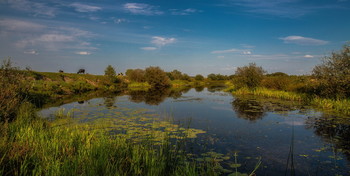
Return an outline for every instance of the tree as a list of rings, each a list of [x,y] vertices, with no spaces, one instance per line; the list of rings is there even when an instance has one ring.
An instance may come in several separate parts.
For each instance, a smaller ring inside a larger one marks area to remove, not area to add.
[[[105,76],[108,77],[109,81],[114,82],[118,81],[117,80],[116,76],[116,72],[114,68],[110,65],[108,65],[105,70]]]
[[[181,80],[190,81],[191,81],[191,77],[187,74],[183,74],[181,78]]]
[[[141,69],[128,69],[126,72],[126,74],[129,79],[129,80],[137,82],[143,82],[147,81],[145,79],[145,71]]]
[[[317,90],[320,95],[328,97],[336,98],[350,97],[350,45],[345,45],[341,51],[332,53],[331,56],[325,57],[323,58],[323,62],[319,65],[315,66],[313,70],[313,76],[316,78],[318,86]]]
[[[183,75],[181,74],[183,73],[177,70],[172,70],[174,71],[170,72],[170,77],[168,77],[172,80],[178,80],[182,79]]]
[[[195,80],[198,81],[203,81],[204,79],[204,77],[202,75],[198,74],[195,76]]]
[[[211,80],[217,80],[216,75],[217,74],[212,73],[208,75],[207,74],[207,78]]]
[[[145,73],[145,78],[148,83],[153,87],[158,88],[165,87],[169,87],[170,85],[170,81],[168,77],[164,71],[161,68],[157,67],[151,67],[153,66],[146,68]]]
[[[111,77],[115,77],[116,76],[116,72],[114,68],[115,67],[113,67],[110,65],[108,65],[105,70],[105,76]]]
[[[248,66],[238,67],[235,73],[236,77],[234,79],[234,84],[237,88],[246,87],[251,88],[255,88],[261,85],[261,81],[262,81],[266,72],[262,67],[258,67],[255,63],[250,63]]]

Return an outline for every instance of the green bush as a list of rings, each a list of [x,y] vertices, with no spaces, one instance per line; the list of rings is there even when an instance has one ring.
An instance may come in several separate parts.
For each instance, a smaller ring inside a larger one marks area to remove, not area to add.
[[[316,66],[313,70],[313,76],[316,78],[318,87],[319,95],[326,97],[333,98],[339,98],[350,97],[350,45],[345,45],[341,51],[337,52],[333,52],[331,56],[323,58],[322,64]]]
[[[117,81],[116,72],[114,68],[110,65],[108,65],[105,70],[105,75],[111,83],[116,83]]]
[[[145,79],[145,71],[141,69],[129,69],[126,71],[126,75],[130,81],[139,82],[143,82],[147,81]]]
[[[71,89],[72,89],[74,93],[82,93],[90,91],[96,89],[90,84],[89,84],[85,81],[78,81],[76,82],[71,85]]]
[[[238,88],[246,87],[251,88],[255,88],[261,86],[261,83],[264,77],[264,75],[266,71],[261,67],[256,66],[256,64],[255,63],[251,63],[247,66],[242,67],[238,67],[235,73],[235,78],[233,79],[235,87]]]
[[[153,66],[146,68],[145,73],[145,78],[148,83],[153,87],[158,88],[164,87],[168,87],[172,84],[170,84],[170,80],[164,71],[158,67],[151,67]]]
[[[262,86],[270,89],[281,90],[288,90],[288,87],[289,89],[292,82],[292,80],[287,76],[269,76],[264,78],[261,83]]]
[[[203,81],[204,79],[204,77],[202,75],[198,74],[195,76],[195,80],[198,81]]]
[[[17,68],[12,66],[12,61],[11,63],[10,59],[5,59],[3,63],[0,68],[0,121],[9,120],[13,119],[16,115],[17,110],[20,104],[25,98],[28,92],[29,88],[28,84],[25,83],[25,76],[23,71],[21,71]]]

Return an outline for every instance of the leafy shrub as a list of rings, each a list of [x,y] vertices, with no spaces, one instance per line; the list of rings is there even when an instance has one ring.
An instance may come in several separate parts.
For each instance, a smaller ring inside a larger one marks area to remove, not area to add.
[[[114,68],[110,65],[108,65],[105,70],[105,75],[108,79],[110,82],[115,83],[117,82],[116,72]]]
[[[164,87],[169,87],[171,85],[168,77],[164,71],[158,67],[147,67],[145,71],[145,78],[148,83],[153,87],[157,88]]]
[[[72,88],[70,89],[72,89],[74,93],[82,93],[87,92],[94,89],[94,87],[90,84],[89,84],[85,81],[78,81],[72,84]]]
[[[0,119],[1,121],[6,120],[10,120],[14,118],[16,116],[17,110],[19,106],[24,99],[28,92],[29,88],[28,84],[25,83],[24,74],[24,72],[19,70],[18,68],[12,66],[12,61],[11,63],[10,59],[5,59],[3,63],[0,68]]]
[[[203,81],[204,79],[204,77],[202,75],[198,74],[195,76],[195,80],[198,81]]]
[[[255,88],[261,86],[261,83],[264,77],[264,75],[266,71],[261,67],[256,66],[256,64],[255,63],[251,63],[247,66],[242,67],[238,67],[235,73],[234,84],[237,88],[247,87],[250,88]]]
[[[288,76],[269,76],[264,78],[261,83],[262,86],[270,89],[281,90],[287,90],[289,88],[292,81]]]
[[[217,81],[218,80],[227,80],[230,78],[228,76],[219,74],[214,74],[212,73],[208,75],[207,78],[211,80]]]
[[[128,69],[126,72],[126,76],[128,77],[130,81],[139,82],[144,82],[146,81],[145,76],[145,71],[141,69]]]
[[[350,97],[350,45],[345,45],[341,51],[337,52],[333,52],[331,56],[323,58],[322,64],[316,66],[313,70],[313,76],[316,78],[318,86],[319,94],[322,96],[333,98],[337,98]]]

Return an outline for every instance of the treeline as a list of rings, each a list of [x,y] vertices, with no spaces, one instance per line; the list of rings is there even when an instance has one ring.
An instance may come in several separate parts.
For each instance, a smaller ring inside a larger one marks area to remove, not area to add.
[[[203,75],[199,74],[198,74],[194,76],[189,76],[189,75],[178,70],[174,70],[170,72],[166,72],[159,67],[155,67],[151,66],[143,70],[144,69],[128,69],[125,74],[126,75],[125,79],[128,81],[133,82],[141,82],[141,83],[145,82],[149,83],[151,87],[167,87],[171,85],[171,81],[175,81],[177,80],[190,82],[207,81],[224,81],[232,79],[233,76],[229,76],[218,74],[209,74],[206,79]]]
[[[333,52],[329,57],[324,57],[322,63],[314,67],[310,76],[290,76],[281,72],[277,72],[269,75],[262,67],[258,66],[254,63],[242,67],[238,67],[232,80],[235,89],[239,89],[243,88],[254,89],[260,87],[264,87],[270,89],[295,92],[327,98],[338,99],[350,98],[350,45],[345,45],[341,51]]]

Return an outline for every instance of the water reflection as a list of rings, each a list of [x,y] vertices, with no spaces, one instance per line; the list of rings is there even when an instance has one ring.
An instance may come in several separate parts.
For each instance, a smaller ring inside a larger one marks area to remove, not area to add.
[[[109,96],[102,98],[104,99],[104,103],[105,107],[109,108],[113,107],[116,101],[116,96]]]
[[[224,85],[214,85],[212,86],[208,86],[207,89],[208,91],[213,93],[214,92],[221,91],[226,88]]]
[[[199,87],[195,87],[195,91],[198,92],[202,92],[203,91],[205,87],[203,86],[197,86]]]
[[[184,93],[188,92],[191,88],[192,87],[182,87],[184,88],[173,89],[169,88],[157,89],[150,89],[146,91],[144,90],[129,91],[127,94],[129,95],[129,100],[133,102],[138,103],[144,102],[149,105],[158,105],[164,101],[165,101],[166,98],[171,97],[175,99],[181,97]]]
[[[236,98],[232,103],[233,110],[236,112],[238,117],[241,118],[248,120],[253,122],[259,119],[261,119],[265,116],[265,112],[263,104],[254,99]]]
[[[322,116],[314,118],[309,118],[306,123],[307,123],[307,128],[312,129],[313,129],[315,134],[319,136],[326,142],[334,145],[332,150],[337,153],[338,152],[342,152],[346,157],[349,162],[350,160],[350,123],[348,119],[346,119],[339,117],[335,117],[337,116],[323,114]]]

